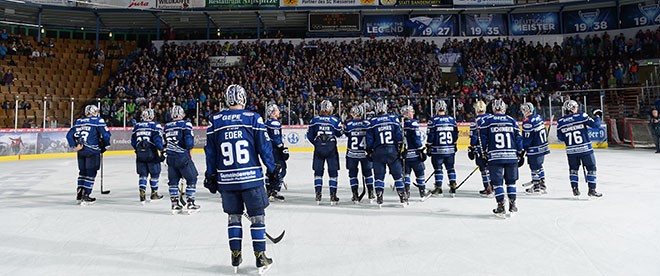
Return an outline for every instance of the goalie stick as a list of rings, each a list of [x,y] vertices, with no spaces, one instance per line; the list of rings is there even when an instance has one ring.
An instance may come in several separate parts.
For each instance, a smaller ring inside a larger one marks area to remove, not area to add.
[[[265,231],[265,234],[268,239],[275,244],[276,244],[282,240],[285,234],[285,230],[284,229],[280,235],[276,237],[271,237],[273,236],[269,235],[267,231]],[[247,213],[243,213],[243,216],[247,218],[248,219],[250,219],[249,215]]]

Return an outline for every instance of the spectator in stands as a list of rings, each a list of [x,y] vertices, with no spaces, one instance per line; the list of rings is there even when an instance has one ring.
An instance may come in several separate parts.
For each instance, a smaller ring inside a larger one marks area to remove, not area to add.
[[[94,75],[97,76],[101,76],[103,73],[104,68],[104,64],[99,62],[97,62],[94,68]]]
[[[2,108],[6,110],[11,109],[13,108],[12,104],[13,103],[8,100],[5,100],[2,105]]]
[[[10,88],[13,83],[14,77],[14,75],[11,69],[8,69],[6,73],[5,73],[3,77],[4,83],[8,88],[9,90],[12,88]]]
[[[660,153],[660,120],[658,112],[658,110],[654,108],[651,112],[651,115],[649,125],[652,134],[653,134],[656,152],[654,153]]]
[[[1,45],[0,43],[0,59],[4,60],[7,54],[8,50],[8,49],[5,44],[6,43],[2,43]]]

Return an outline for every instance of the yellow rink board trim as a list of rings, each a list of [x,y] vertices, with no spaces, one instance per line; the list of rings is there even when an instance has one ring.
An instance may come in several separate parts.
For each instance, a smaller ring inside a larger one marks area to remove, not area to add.
[[[57,153],[39,154],[35,154],[15,156],[0,156],[0,162],[15,161],[47,159],[68,158],[76,158],[76,152],[68,152],[66,153]],[[119,150],[115,151],[108,151],[104,153],[104,156],[110,156],[131,155],[135,154],[133,150]],[[289,148],[289,152],[313,152],[314,148],[312,147],[299,147],[293,148]],[[561,144],[549,144],[550,148],[555,149],[565,149],[565,145]],[[593,144],[593,148],[608,148],[608,143],[602,143],[601,145]],[[202,153],[205,151],[201,149],[192,149],[193,153]],[[341,146],[337,148],[340,152],[344,152],[347,148],[345,146]],[[467,145],[458,145],[458,149],[467,149]]]

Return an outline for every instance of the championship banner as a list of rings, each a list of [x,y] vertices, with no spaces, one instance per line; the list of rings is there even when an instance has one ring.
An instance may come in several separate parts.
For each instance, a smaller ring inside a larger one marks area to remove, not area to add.
[[[408,20],[408,15],[382,15],[384,16],[376,15],[371,15],[363,17],[364,27],[364,35],[369,36],[405,36],[407,33],[406,23]]]
[[[429,15],[427,16],[414,16],[409,18],[408,22],[408,26],[410,29],[410,36],[422,36],[426,37],[433,36],[458,36],[458,21],[456,15]]]
[[[504,36],[508,34],[505,21],[505,14],[463,14],[464,29],[463,31],[466,36]]]
[[[280,6],[283,7],[338,7],[361,6],[374,6],[378,5],[378,0],[280,0]]]
[[[156,0],[156,8],[161,9],[178,9],[199,8],[204,8],[205,6],[205,0]]]
[[[554,12],[550,12],[546,13],[533,13],[515,14],[511,14],[509,24],[512,35],[531,35],[554,34],[561,34],[560,29],[559,14]]]
[[[243,56],[213,56],[209,57],[210,66],[213,68],[228,67],[234,67],[241,66],[245,65],[245,61]]]
[[[462,5],[469,6],[467,5],[476,6],[484,6],[505,5],[513,5],[515,1],[511,0],[453,0],[453,4],[456,5]]]
[[[660,25],[660,3],[649,4],[641,3],[625,5],[620,6],[620,12],[621,28],[629,28],[646,26],[653,25]]]
[[[568,11],[563,13],[563,29],[564,33],[577,33],[609,30],[617,28],[617,16],[615,7],[611,7],[607,8],[587,9],[584,10]]]
[[[279,3],[279,0],[206,0],[206,8],[218,8],[239,7],[278,7]]]

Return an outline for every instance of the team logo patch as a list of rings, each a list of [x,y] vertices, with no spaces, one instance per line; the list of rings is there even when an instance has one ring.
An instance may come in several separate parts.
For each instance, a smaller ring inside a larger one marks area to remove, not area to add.
[[[298,134],[296,133],[291,133],[286,136],[288,143],[291,144],[296,144],[300,142],[300,138]]]

